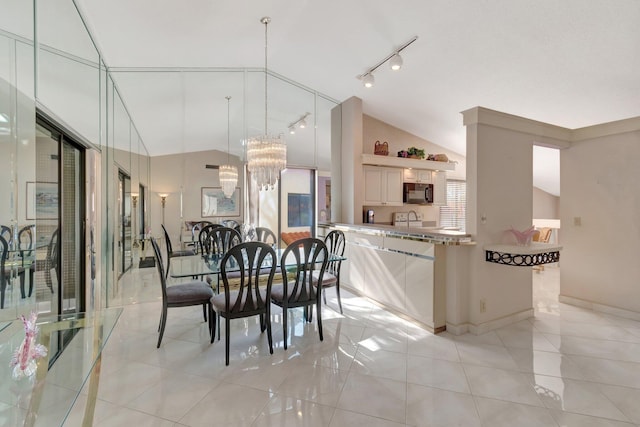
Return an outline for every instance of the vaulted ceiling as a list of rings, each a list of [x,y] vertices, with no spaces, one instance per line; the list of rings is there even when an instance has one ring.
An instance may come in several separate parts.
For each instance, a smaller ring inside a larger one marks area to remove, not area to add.
[[[264,15],[273,18],[269,28],[269,69],[340,102],[352,96],[362,97],[365,113],[459,153],[465,153],[465,132],[459,112],[477,105],[569,128],[576,128],[640,115],[640,1],[634,0],[405,0],[394,2],[382,0],[325,0],[321,1],[249,0],[190,0],[186,2],[163,0],[121,0],[99,1],[76,0],[109,67],[263,67],[264,55],[264,27],[259,21]],[[419,39],[402,52],[404,67],[395,73],[385,65],[375,71],[376,86],[367,90],[357,78],[416,34]],[[151,124],[138,128],[152,154],[168,152]],[[150,82],[141,76],[122,83],[123,97],[135,104],[135,88]],[[166,102],[184,102],[179,96]],[[189,150],[188,141],[180,149]]]

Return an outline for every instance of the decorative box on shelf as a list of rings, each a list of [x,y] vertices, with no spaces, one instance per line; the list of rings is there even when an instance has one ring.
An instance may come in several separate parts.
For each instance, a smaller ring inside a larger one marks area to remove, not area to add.
[[[382,144],[379,140],[375,141],[374,150],[374,154],[377,155],[387,156],[389,152],[388,147],[388,142],[386,141],[385,140]]]

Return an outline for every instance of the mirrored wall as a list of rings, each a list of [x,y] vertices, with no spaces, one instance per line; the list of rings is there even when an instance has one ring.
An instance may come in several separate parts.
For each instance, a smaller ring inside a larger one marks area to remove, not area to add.
[[[146,236],[161,237],[163,221],[177,246],[184,244],[185,222],[204,219],[202,207],[203,189],[220,187],[217,171],[207,166],[229,162],[239,167],[238,202],[242,206],[229,218],[257,222],[257,196],[246,195],[243,177],[245,140],[264,133],[282,134],[287,142],[289,167],[329,172],[330,168],[330,111],[338,102],[273,72],[267,72],[268,96],[265,100],[265,71],[261,69],[108,69],[73,0],[39,0],[32,2],[0,1],[0,181],[0,224],[7,227],[6,271],[4,285],[5,304],[0,309],[0,319],[12,320],[34,308],[44,312],[65,306],[59,289],[47,280],[48,252],[56,229],[69,228],[62,211],[64,193],[47,194],[49,182],[64,188],[63,136],[52,142],[50,130],[37,130],[36,117],[55,124],[56,130],[82,152],[69,164],[83,174],[71,175],[82,184],[80,201],[86,227],[75,230],[84,271],[75,273],[82,278],[86,310],[131,302],[125,295],[127,273],[139,265],[139,259],[151,254]],[[33,251],[25,251],[17,236],[23,228],[33,229]],[[47,180],[38,175],[39,161],[58,165]],[[156,273],[152,268],[142,280],[152,282]],[[56,202],[59,216],[46,215]],[[164,208],[158,193],[169,194]],[[70,277],[60,270],[53,279]],[[34,279],[29,278],[30,262],[34,265]],[[299,126],[301,117],[307,126]]]

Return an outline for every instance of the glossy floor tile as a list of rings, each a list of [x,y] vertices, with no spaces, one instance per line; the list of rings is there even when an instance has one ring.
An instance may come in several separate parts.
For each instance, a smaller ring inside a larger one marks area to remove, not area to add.
[[[274,307],[272,318],[274,353],[270,355],[266,335],[260,332],[258,319],[231,320],[230,366],[224,366],[224,337],[211,345],[199,306],[170,310],[162,346],[156,349],[160,296],[150,269],[129,271],[121,294],[114,299],[126,307],[105,349],[94,426],[297,426],[320,427],[360,426],[387,427],[413,426],[514,427],[631,427],[640,425],[640,322],[557,302],[559,271],[553,266],[533,275],[535,317],[480,335],[432,334],[359,297],[343,291],[344,314],[338,313],[334,292],[327,292],[328,304],[323,307],[324,341],[320,341],[316,322],[304,323],[301,309],[288,312],[288,331],[282,331],[282,311]],[[79,425],[87,391],[83,391],[66,425]],[[289,340],[289,349],[282,349],[285,334]],[[0,417],[5,412],[0,398]]]

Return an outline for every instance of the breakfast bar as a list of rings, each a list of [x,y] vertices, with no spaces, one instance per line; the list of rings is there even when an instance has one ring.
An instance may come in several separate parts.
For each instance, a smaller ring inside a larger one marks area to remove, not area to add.
[[[341,275],[341,286],[357,294],[365,296],[398,314],[415,322],[435,333],[444,331],[446,327],[446,260],[448,248],[455,246],[475,245],[470,235],[459,231],[428,227],[402,227],[378,224],[335,224],[331,227],[345,232],[346,242],[345,256],[349,261],[343,264]]]

